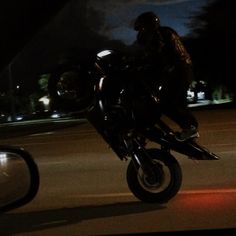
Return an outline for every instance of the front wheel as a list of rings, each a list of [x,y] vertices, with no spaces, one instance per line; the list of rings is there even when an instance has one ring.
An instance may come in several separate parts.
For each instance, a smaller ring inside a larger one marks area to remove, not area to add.
[[[94,87],[93,83],[92,78],[89,77],[89,73],[84,69],[79,66],[75,66],[71,65],[72,66],[63,66],[52,72],[49,78],[48,85],[48,90],[50,98],[50,110],[59,110],[67,112],[79,112],[84,110],[91,105],[93,101],[94,93]]]
[[[130,162],[127,169],[127,180],[128,186],[132,193],[139,199],[144,202],[153,203],[166,203],[177,194],[181,186],[182,182],[182,173],[181,168],[179,164],[175,158],[169,153],[158,149],[147,149],[148,154],[152,160],[153,166],[153,171],[152,175],[145,175],[141,168],[136,169],[136,168],[132,160]]]

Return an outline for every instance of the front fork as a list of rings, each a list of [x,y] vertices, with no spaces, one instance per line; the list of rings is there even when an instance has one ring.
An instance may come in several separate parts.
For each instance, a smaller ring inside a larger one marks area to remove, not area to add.
[[[130,143],[126,142],[128,141],[126,139],[125,142],[129,152],[129,156],[130,156],[133,163],[138,174],[139,172],[138,170],[141,168],[144,174],[144,175],[149,176],[153,173],[153,162],[146,150],[140,142],[135,138],[130,140]]]

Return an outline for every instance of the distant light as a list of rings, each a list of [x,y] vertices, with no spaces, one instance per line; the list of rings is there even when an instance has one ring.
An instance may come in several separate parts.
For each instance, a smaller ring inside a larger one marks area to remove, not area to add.
[[[19,121],[23,120],[23,116],[18,116],[17,115],[16,120]]]
[[[7,154],[5,153],[0,153],[0,164],[2,165],[6,163],[7,161]]]
[[[110,50],[105,50],[100,52],[96,55],[101,58],[111,54],[113,52]]]
[[[200,99],[205,99],[205,92],[198,92],[197,94],[197,98]]]
[[[60,114],[59,113],[55,113],[51,115],[51,118],[60,118]]]
[[[43,103],[45,105],[49,105],[50,101],[50,99],[46,96],[43,97],[38,100],[38,101]]]
[[[191,98],[195,97],[194,96],[194,92],[193,92],[189,90],[187,92],[187,96]]]

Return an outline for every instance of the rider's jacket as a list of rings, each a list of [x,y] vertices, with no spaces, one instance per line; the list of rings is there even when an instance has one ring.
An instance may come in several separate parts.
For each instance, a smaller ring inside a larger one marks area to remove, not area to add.
[[[165,69],[169,69],[177,65],[190,65],[192,64],[190,56],[183,44],[179,35],[172,28],[168,27],[164,27],[160,26],[158,31],[154,32],[151,38],[144,43],[144,49],[145,53],[146,63],[151,65],[162,70]],[[139,35],[138,40],[142,41],[145,36]]]
[[[190,73],[185,73],[186,71],[191,70],[192,63],[191,58],[184,45],[179,35],[171,27],[160,26],[156,31],[152,32],[139,32],[137,38],[137,42],[141,47],[143,51],[142,55],[142,64],[149,66],[148,70],[151,75],[150,78],[157,79],[161,81],[164,79],[165,80],[169,77],[174,75],[189,84],[191,83],[193,79]],[[174,78],[178,80],[180,79]]]
[[[164,42],[165,47],[167,47],[166,52],[168,57],[174,56],[175,63],[176,62],[180,62],[188,64],[190,64],[192,63],[191,58],[184,45],[183,44],[181,39],[179,35],[172,29],[168,27],[160,27],[160,31],[163,36]]]

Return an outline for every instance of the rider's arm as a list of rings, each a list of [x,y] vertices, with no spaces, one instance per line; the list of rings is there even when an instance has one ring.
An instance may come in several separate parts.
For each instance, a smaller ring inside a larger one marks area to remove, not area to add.
[[[166,34],[169,39],[169,47],[172,51],[175,56],[176,63],[177,62],[183,62],[187,64],[191,64],[192,63],[191,58],[184,45],[179,35],[172,29],[167,27]]]

